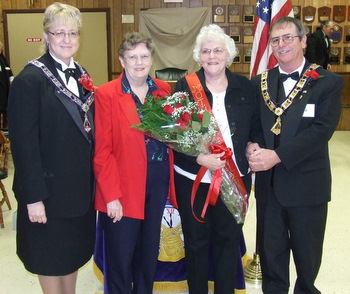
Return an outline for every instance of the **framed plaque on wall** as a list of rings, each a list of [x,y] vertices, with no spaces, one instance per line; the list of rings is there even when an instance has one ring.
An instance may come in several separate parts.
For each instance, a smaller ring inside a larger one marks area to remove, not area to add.
[[[218,23],[225,23],[226,21],[225,17],[226,11],[226,7],[222,5],[214,5],[213,8],[213,22]]]

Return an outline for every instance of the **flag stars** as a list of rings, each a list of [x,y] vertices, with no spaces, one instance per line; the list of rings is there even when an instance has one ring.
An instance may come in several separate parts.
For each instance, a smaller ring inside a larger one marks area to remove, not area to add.
[[[260,7],[260,3],[261,2],[257,1],[256,6],[258,9]]]
[[[265,7],[263,9],[263,13],[267,13],[266,14],[269,12],[269,8]]]

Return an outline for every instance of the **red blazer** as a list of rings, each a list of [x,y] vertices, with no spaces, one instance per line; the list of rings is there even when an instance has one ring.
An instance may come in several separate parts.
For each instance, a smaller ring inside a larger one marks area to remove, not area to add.
[[[123,207],[123,215],[130,218],[144,219],[145,192],[146,184],[147,161],[146,150],[143,132],[130,127],[140,122],[135,103],[131,95],[122,92],[122,87],[121,82],[123,74],[117,79],[109,82],[99,87],[95,92],[95,145],[94,170],[97,182],[95,201],[95,207],[98,211],[107,212],[106,204],[114,200],[119,199]],[[168,83],[154,78],[154,81],[158,87],[171,93],[171,89]],[[170,165],[170,169],[174,168]]]

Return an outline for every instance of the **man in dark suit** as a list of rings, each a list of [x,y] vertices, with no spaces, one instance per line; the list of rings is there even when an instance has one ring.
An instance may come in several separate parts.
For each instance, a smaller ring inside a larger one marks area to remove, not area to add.
[[[334,22],[330,20],[325,21],[321,22],[321,26],[313,33],[307,38],[307,45],[306,49],[305,54],[306,59],[310,62],[316,63],[322,66],[324,69],[331,70],[331,66],[329,63],[329,56],[331,45],[331,35],[334,29]]]
[[[290,254],[292,250],[298,277],[294,288],[294,294],[311,294],[322,293],[313,285],[321,263],[322,251],[327,214],[327,204],[331,197],[331,174],[328,150],[328,142],[336,128],[340,116],[341,104],[340,94],[343,86],[343,81],[341,77],[324,69],[318,65],[309,63],[303,56],[303,50],[306,46],[305,29],[299,20],[289,17],[283,17],[275,22],[270,29],[270,45],[280,65],[251,79],[254,85],[260,92],[260,110],[265,142],[252,143],[247,146],[247,154],[252,170],[257,172],[255,193],[257,202],[258,244],[262,270],[262,289],[265,294],[289,294],[289,272]],[[291,77],[285,76],[294,72]]]
[[[1,40],[0,41],[0,112],[1,116],[0,121],[0,128],[7,128],[7,109],[8,97],[10,85],[13,79],[13,75],[8,63],[4,55],[3,54],[3,44]]]

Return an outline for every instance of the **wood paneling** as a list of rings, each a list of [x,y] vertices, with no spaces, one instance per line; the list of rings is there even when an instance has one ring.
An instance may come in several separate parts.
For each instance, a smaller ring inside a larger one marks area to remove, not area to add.
[[[143,9],[155,8],[194,7],[211,7],[214,5],[232,5],[236,4],[243,5],[256,5],[256,0],[185,0],[181,3],[166,3],[162,0],[84,0],[66,0],[65,3],[81,8],[110,8],[111,12],[111,32],[112,72],[113,79],[118,76],[122,69],[118,59],[118,55],[117,50],[122,38],[125,33],[133,31],[138,31],[139,23],[139,11]],[[0,0],[1,17],[0,30],[0,39],[4,40],[3,17],[2,11],[6,9],[43,9],[56,0]],[[349,0],[321,0],[317,1],[311,0],[292,0],[293,5],[322,7],[323,6],[333,7],[333,5],[349,5]],[[247,76],[249,75],[249,64],[239,63],[231,65],[230,69]],[[349,108],[343,108],[343,113],[340,125],[350,129],[350,121]],[[350,73],[350,64],[343,65],[341,60],[340,65],[333,65],[332,70],[339,73]],[[128,14],[136,16],[134,24],[122,24],[122,14]],[[347,94],[343,94],[343,97],[350,97],[349,91],[350,81],[346,83]],[[350,44],[341,42],[340,47],[350,47]],[[313,27],[318,25],[317,11],[315,21],[312,25]],[[347,20],[345,23],[339,24],[342,26],[350,24]],[[344,105],[349,103],[342,103]],[[229,25],[227,22],[225,25]]]

